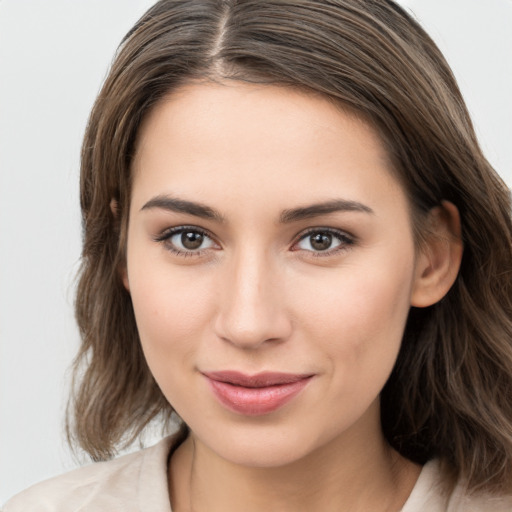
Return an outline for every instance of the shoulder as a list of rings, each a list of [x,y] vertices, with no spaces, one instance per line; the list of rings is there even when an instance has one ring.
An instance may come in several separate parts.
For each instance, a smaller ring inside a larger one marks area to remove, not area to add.
[[[110,461],[95,463],[80,468],[37,484],[15,496],[5,505],[1,512],[75,512],[89,510],[97,512],[120,510],[127,512],[145,510],[153,510],[147,506],[141,507],[140,503],[155,503],[155,510],[170,511],[167,482],[167,461],[172,442],[171,438],[166,438],[154,446]]]
[[[447,485],[448,480],[442,472],[440,463],[436,460],[432,460],[425,465],[415,486],[410,496],[401,512],[422,512],[427,510],[433,512],[512,512],[512,496],[499,496],[484,494],[469,494],[463,482],[459,482],[454,485]]]
[[[512,512],[512,496],[499,496],[488,494],[468,494],[464,486],[459,483],[455,488],[449,499],[448,512],[486,512],[490,511],[495,512]]]

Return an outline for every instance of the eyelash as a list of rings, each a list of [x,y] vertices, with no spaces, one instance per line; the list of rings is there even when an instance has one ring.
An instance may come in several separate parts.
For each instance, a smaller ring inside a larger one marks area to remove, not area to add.
[[[178,248],[170,242],[173,236],[189,232],[199,234],[215,243],[213,237],[206,231],[195,226],[178,226],[166,230],[156,237],[154,241],[162,243],[167,250],[176,255],[184,257],[194,257],[201,256],[209,248],[196,250],[183,250]]]
[[[311,228],[301,234],[298,240],[292,245],[295,246],[312,235],[319,234],[323,235],[327,234],[339,240],[339,245],[331,249],[327,249],[324,251],[305,251],[314,257],[327,257],[348,250],[356,241],[355,237],[343,231],[326,227],[321,227],[319,228]],[[294,250],[300,250],[299,248]]]
[[[339,240],[339,244],[332,249],[318,251],[302,249],[314,257],[327,257],[347,250],[356,242],[355,237],[343,231],[331,228],[323,227],[321,228],[311,228],[301,234],[292,247],[292,251],[300,251],[301,249],[294,249],[299,243],[316,234],[329,235]],[[166,230],[153,239],[156,241],[163,244],[165,248],[174,254],[183,257],[198,257],[203,255],[210,247],[204,249],[194,250],[183,250],[176,247],[170,240],[173,236],[189,232],[198,234],[210,240],[215,245],[213,237],[205,230],[195,226],[178,226]]]

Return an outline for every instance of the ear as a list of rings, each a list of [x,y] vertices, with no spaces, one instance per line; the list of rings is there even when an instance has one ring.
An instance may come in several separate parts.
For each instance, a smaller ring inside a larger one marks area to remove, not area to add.
[[[124,286],[127,291],[130,292],[130,288],[129,284],[126,260],[125,260],[122,265],[121,264],[118,270],[118,271]]]
[[[459,271],[463,252],[460,217],[458,210],[455,205],[447,201],[443,201],[441,205],[432,209],[429,214],[427,234],[418,253],[415,270],[415,278],[411,298],[411,305],[417,307],[425,307],[435,304],[445,296],[455,281]]]
[[[118,271],[120,277],[126,290],[129,292],[130,290],[128,278],[126,260],[124,260],[122,264],[119,266]],[[119,213],[118,201],[116,199],[112,198],[109,205],[112,215],[114,219],[118,219]]]

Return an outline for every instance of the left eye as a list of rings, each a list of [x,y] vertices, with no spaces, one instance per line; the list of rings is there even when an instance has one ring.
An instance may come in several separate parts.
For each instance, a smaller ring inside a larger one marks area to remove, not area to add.
[[[317,231],[309,232],[308,234],[302,237],[296,245],[297,249],[315,252],[329,252],[343,245],[348,245],[352,243],[352,241],[348,236],[341,233],[334,233],[330,231],[325,231],[319,230]]]

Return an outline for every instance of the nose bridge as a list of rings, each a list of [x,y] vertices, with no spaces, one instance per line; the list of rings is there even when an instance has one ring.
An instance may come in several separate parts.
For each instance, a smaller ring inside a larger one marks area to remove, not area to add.
[[[282,294],[283,279],[277,264],[266,249],[256,248],[253,244],[247,245],[234,252],[227,266],[225,281],[222,285],[221,302],[216,326],[218,335],[233,344],[246,348],[255,348],[267,341],[275,341],[284,339],[288,336],[290,327]]]

